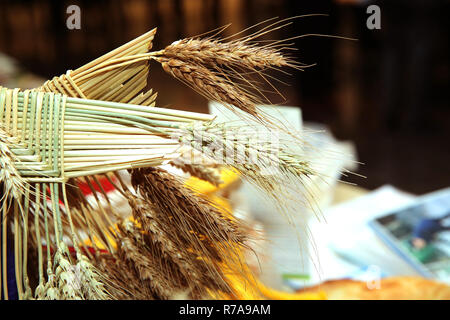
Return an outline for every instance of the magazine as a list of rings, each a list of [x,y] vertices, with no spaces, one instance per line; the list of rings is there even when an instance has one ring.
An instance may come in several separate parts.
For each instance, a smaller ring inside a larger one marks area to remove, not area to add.
[[[450,188],[448,188],[422,197],[418,197],[414,203],[400,208],[387,214],[380,216],[369,222],[369,224],[383,241],[423,276],[445,282],[450,284]]]

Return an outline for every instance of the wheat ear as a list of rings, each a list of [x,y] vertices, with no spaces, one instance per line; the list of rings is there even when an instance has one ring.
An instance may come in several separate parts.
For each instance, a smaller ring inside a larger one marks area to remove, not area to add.
[[[269,194],[282,211],[288,211],[283,206],[284,198],[289,196],[289,191],[303,185],[306,179],[316,174],[308,161],[293,153],[283,144],[273,145],[270,134],[258,138],[253,130],[244,130],[240,127],[210,123],[205,125],[195,126],[187,126],[178,133],[180,142],[201,152],[204,156],[209,157],[219,163],[233,167],[237,170],[248,180]]]
[[[301,70],[307,66],[297,62],[284,52],[291,46],[285,40],[277,41],[270,41],[264,45],[260,45],[256,39],[274,30],[284,27],[282,20],[265,27],[252,35],[232,40],[211,37],[203,38],[189,38],[176,41],[162,50],[149,53],[148,57],[161,63],[165,71],[186,84],[208,99],[220,102],[231,109],[235,107],[244,111],[257,119],[264,124],[280,126],[260,110],[257,110],[256,105],[265,102],[271,103],[264,92],[261,82],[268,84],[273,92],[284,98],[270,80],[275,78],[266,73],[268,69],[280,70],[287,67]]]
[[[13,152],[11,151],[11,147],[14,142],[12,137],[5,132],[0,126],[0,161],[1,165],[0,172],[0,181],[4,186],[3,197],[7,198],[11,194],[15,199],[19,199],[20,196],[25,188],[26,182],[22,179],[20,174],[16,168],[15,163],[17,162],[17,158]]]
[[[218,101],[230,106],[234,106],[246,112],[259,119],[260,116],[256,109],[255,104],[256,97],[240,89],[230,81],[202,65],[192,64],[186,62],[175,58],[158,57],[154,59],[161,63],[164,70],[171,75],[189,86],[205,97],[214,101]]]
[[[143,282],[158,299],[167,299],[181,288],[179,281],[180,277],[176,276],[167,263],[166,268],[162,268],[161,252],[149,250],[142,236],[142,231],[137,228],[131,221],[127,221],[119,226],[122,235],[120,243],[119,255],[133,267]]]
[[[219,186],[223,181],[221,178],[220,171],[219,169],[204,165],[200,164],[196,164],[187,162],[182,158],[181,157],[171,160],[170,164],[182,170],[186,173],[188,173],[192,176],[208,182],[215,186]]]
[[[196,195],[173,176],[162,169],[156,168],[132,170],[132,184],[143,199],[151,204],[157,214],[160,229],[165,230],[165,236],[178,246],[178,250],[191,252],[197,273],[202,275],[202,279],[197,279],[191,276],[188,278],[200,289],[211,288],[227,292],[231,290],[223,271],[225,266],[232,271],[239,272],[240,258],[240,250],[244,247],[243,243],[246,238],[246,228],[239,220],[226,217],[224,213],[206,200]]]
[[[210,271],[208,262],[199,258],[198,254],[194,254],[189,250],[180,250],[180,247],[188,248],[192,245],[170,234],[176,232],[166,227],[160,220],[151,204],[144,200],[138,197],[129,198],[129,203],[133,210],[133,217],[141,224],[144,231],[145,231],[144,238],[150,247],[157,247],[159,252],[163,255],[160,259],[172,262],[171,267],[175,267],[179,272],[175,273],[183,278],[183,287],[185,292],[190,292],[191,297],[201,297],[205,295],[205,288],[212,290],[218,290],[223,289],[216,285],[216,279],[215,274]],[[160,272],[167,273],[168,271],[163,267]],[[164,266],[164,263],[159,264]]]
[[[77,253],[78,262],[77,267],[81,274],[82,280],[82,290],[86,299],[93,300],[107,300],[111,298],[111,294],[106,291],[103,281],[106,277],[106,275],[101,276],[99,272],[89,260],[87,257],[79,253]]]
[[[274,66],[279,67],[297,67],[297,64],[290,58],[283,55],[280,50],[274,47],[266,46],[264,47],[249,43],[244,40],[236,40],[228,42],[223,42],[216,39],[200,39],[190,38],[179,40],[174,42],[163,50],[163,54],[167,57],[198,64],[206,64],[213,67],[222,66],[234,66],[252,70],[269,68]]]
[[[103,283],[107,291],[112,293],[115,298],[119,300],[153,300],[156,298],[145,285],[142,285],[142,280],[134,270],[122,259],[116,254],[106,253],[98,255],[95,261],[95,267],[103,273],[108,275],[108,280]]]
[[[81,291],[81,281],[78,275],[74,272],[74,266],[70,262],[67,246],[61,241],[58,245],[58,249],[55,255],[55,265],[57,266],[55,272],[57,287],[59,291],[59,295],[60,299],[69,300],[83,300],[83,295]]]

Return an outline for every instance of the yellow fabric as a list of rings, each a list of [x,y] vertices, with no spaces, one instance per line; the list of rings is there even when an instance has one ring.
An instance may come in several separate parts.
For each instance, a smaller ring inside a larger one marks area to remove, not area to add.
[[[234,290],[235,296],[223,294],[214,296],[218,299],[257,300],[322,300],[326,299],[324,292],[312,293],[290,293],[276,290],[266,286],[255,277],[247,266],[242,266],[242,272],[239,274],[234,274],[228,273],[227,277],[230,285]],[[224,264],[224,273],[227,274],[227,268]],[[238,258],[242,259],[243,253],[240,252],[241,257]]]

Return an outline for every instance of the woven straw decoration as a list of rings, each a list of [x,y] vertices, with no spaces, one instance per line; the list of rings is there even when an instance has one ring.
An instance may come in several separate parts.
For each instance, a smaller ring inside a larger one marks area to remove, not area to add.
[[[178,141],[170,139],[170,132],[159,127],[172,127],[196,120],[211,120],[212,116],[186,112],[181,113],[174,110],[133,105],[68,97],[64,95],[34,91],[23,91],[0,88],[0,120],[5,132],[17,141],[12,150],[19,162],[15,164],[22,177],[31,182],[41,182],[46,181],[63,182],[70,178],[102,173],[134,167],[158,165],[179,146]]]
[[[82,67],[54,78],[35,90],[27,90],[0,88],[0,151],[4,164],[0,177],[4,190],[1,212],[3,221],[1,250],[3,259],[2,277],[4,296],[7,297],[6,247],[7,227],[14,228],[15,276],[20,299],[100,299],[115,298],[104,287],[112,281],[107,273],[102,280],[94,265],[99,262],[93,257],[87,258],[88,250],[82,239],[87,235],[95,251],[99,252],[98,241],[112,259],[120,260],[112,243],[120,244],[131,256],[121,257],[135,262],[140,274],[135,280],[167,287],[143,294],[145,298],[157,296],[168,298],[175,294],[179,284],[167,280],[149,281],[150,259],[165,259],[164,252],[172,251],[172,263],[182,267],[181,283],[186,281],[185,290],[194,289],[193,297],[232,295],[252,276],[245,271],[240,257],[245,230],[236,219],[226,218],[220,210],[184,188],[182,184],[163,170],[154,168],[178,157],[178,148],[184,145],[214,159],[216,146],[224,143],[226,153],[233,153],[235,145],[263,156],[255,166],[233,162],[227,163],[278,201],[284,181],[299,181],[311,174],[305,161],[283,151],[279,156],[282,168],[280,176],[271,177],[263,175],[264,169],[274,161],[270,149],[248,143],[251,130],[241,136],[240,128],[213,123],[211,115],[155,107],[156,93],[146,90],[149,60],[156,60],[169,73],[210,99],[217,99],[229,107],[242,109],[257,119],[263,120],[251,96],[228,79],[226,74],[214,73],[219,65],[265,70],[268,65],[298,67],[292,60],[283,58],[276,49],[259,48],[247,42],[251,38],[224,43],[207,39],[198,43],[205,49],[198,50],[196,41],[184,40],[175,42],[163,50],[149,53],[156,28]],[[95,189],[93,183],[101,187],[97,175],[103,175],[128,202],[142,226],[127,222],[112,229],[113,224],[121,220],[106,193]],[[28,247],[38,250],[39,285],[32,292],[27,273]],[[155,239],[166,238],[162,254],[154,256],[148,248],[147,255],[138,252],[144,248],[133,248],[133,243],[139,247],[144,236],[155,246]],[[89,185],[97,205],[93,207],[77,188],[69,189],[79,177]],[[79,286],[70,282],[74,266],[81,268],[83,285]],[[131,171],[131,186],[123,181],[117,172],[122,169],[148,168]],[[225,274],[241,273],[238,282],[231,286]],[[160,270],[162,261],[156,260],[156,271],[163,279],[171,269]],[[64,237],[68,237],[76,252],[76,260],[69,252]],[[196,139],[197,122],[204,123],[200,131],[205,141]],[[121,288],[121,279],[114,289],[119,296],[131,288]],[[47,268],[44,273],[45,258],[41,241],[47,244]],[[227,130],[239,135],[226,142]],[[245,55],[247,59],[234,59],[232,53]],[[161,222],[152,218],[152,214],[160,214]],[[97,194],[102,194],[107,203],[101,203]],[[196,213],[195,224],[187,225]],[[187,170],[202,175],[201,170]],[[141,228],[148,228],[145,236]],[[220,45],[221,50],[210,49]]]

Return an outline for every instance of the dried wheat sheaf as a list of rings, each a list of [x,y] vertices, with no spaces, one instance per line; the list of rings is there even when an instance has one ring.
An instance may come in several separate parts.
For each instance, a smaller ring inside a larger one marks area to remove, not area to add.
[[[274,22],[248,36],[219,39],[217,35],[179,40],[162,50],[150,52],[155,29],[76,70],[54,78],[35,90],[8,89],[0,87],[0,183],[2,187],[1,206],[1,244],[2,268],[0,284],[4,298],[8,298],[8,269],[10,246],[14,257],[14,276],[20,299],[169,299],[182,296],[187,298],[238,297],[238,291],[257,287],[243,258],[249,233],[246,224],[186,187],[180,179],[159,167],[164,164],[171,163],[192,175],[218,186],[221,181],[217,169],[219,165],[233,168],[271,197],[281,208],[288,186],[298,186],[315,173],[308,162],[285,146],[273,150],[268,140],[250,141],[254,135],[250,123],[246,132],[231,124],[216,124],[212,115],[155,107],[156,92],[146,91],[149,60],[160,62],[164,70],[209,99],[218,101],[232,109],[238,108],[270,130],[277,131],[283,126],[259,111],[256,105],[266,99],[260,80],[271,85],[269,71],[287,67],[297,69],[306,67],[285,54],[287,40],[258,43],[258,38],[289,23],[286,19]],[[178,153],[187,146],[209,160],[208,164],[184,162]],[[115,201],[125,201],[126,214],[118,213]],[[105,180],[114,188],[114,196],[103,188]],[[130,182],[123,178],[122,171],[129,170]],[[79,189],[80,184],[86,185],[89,196]],[[247,155],[256,155],[254,161],[248,162]],[[235,154],[236,149],[244,150],[243,155]]]

